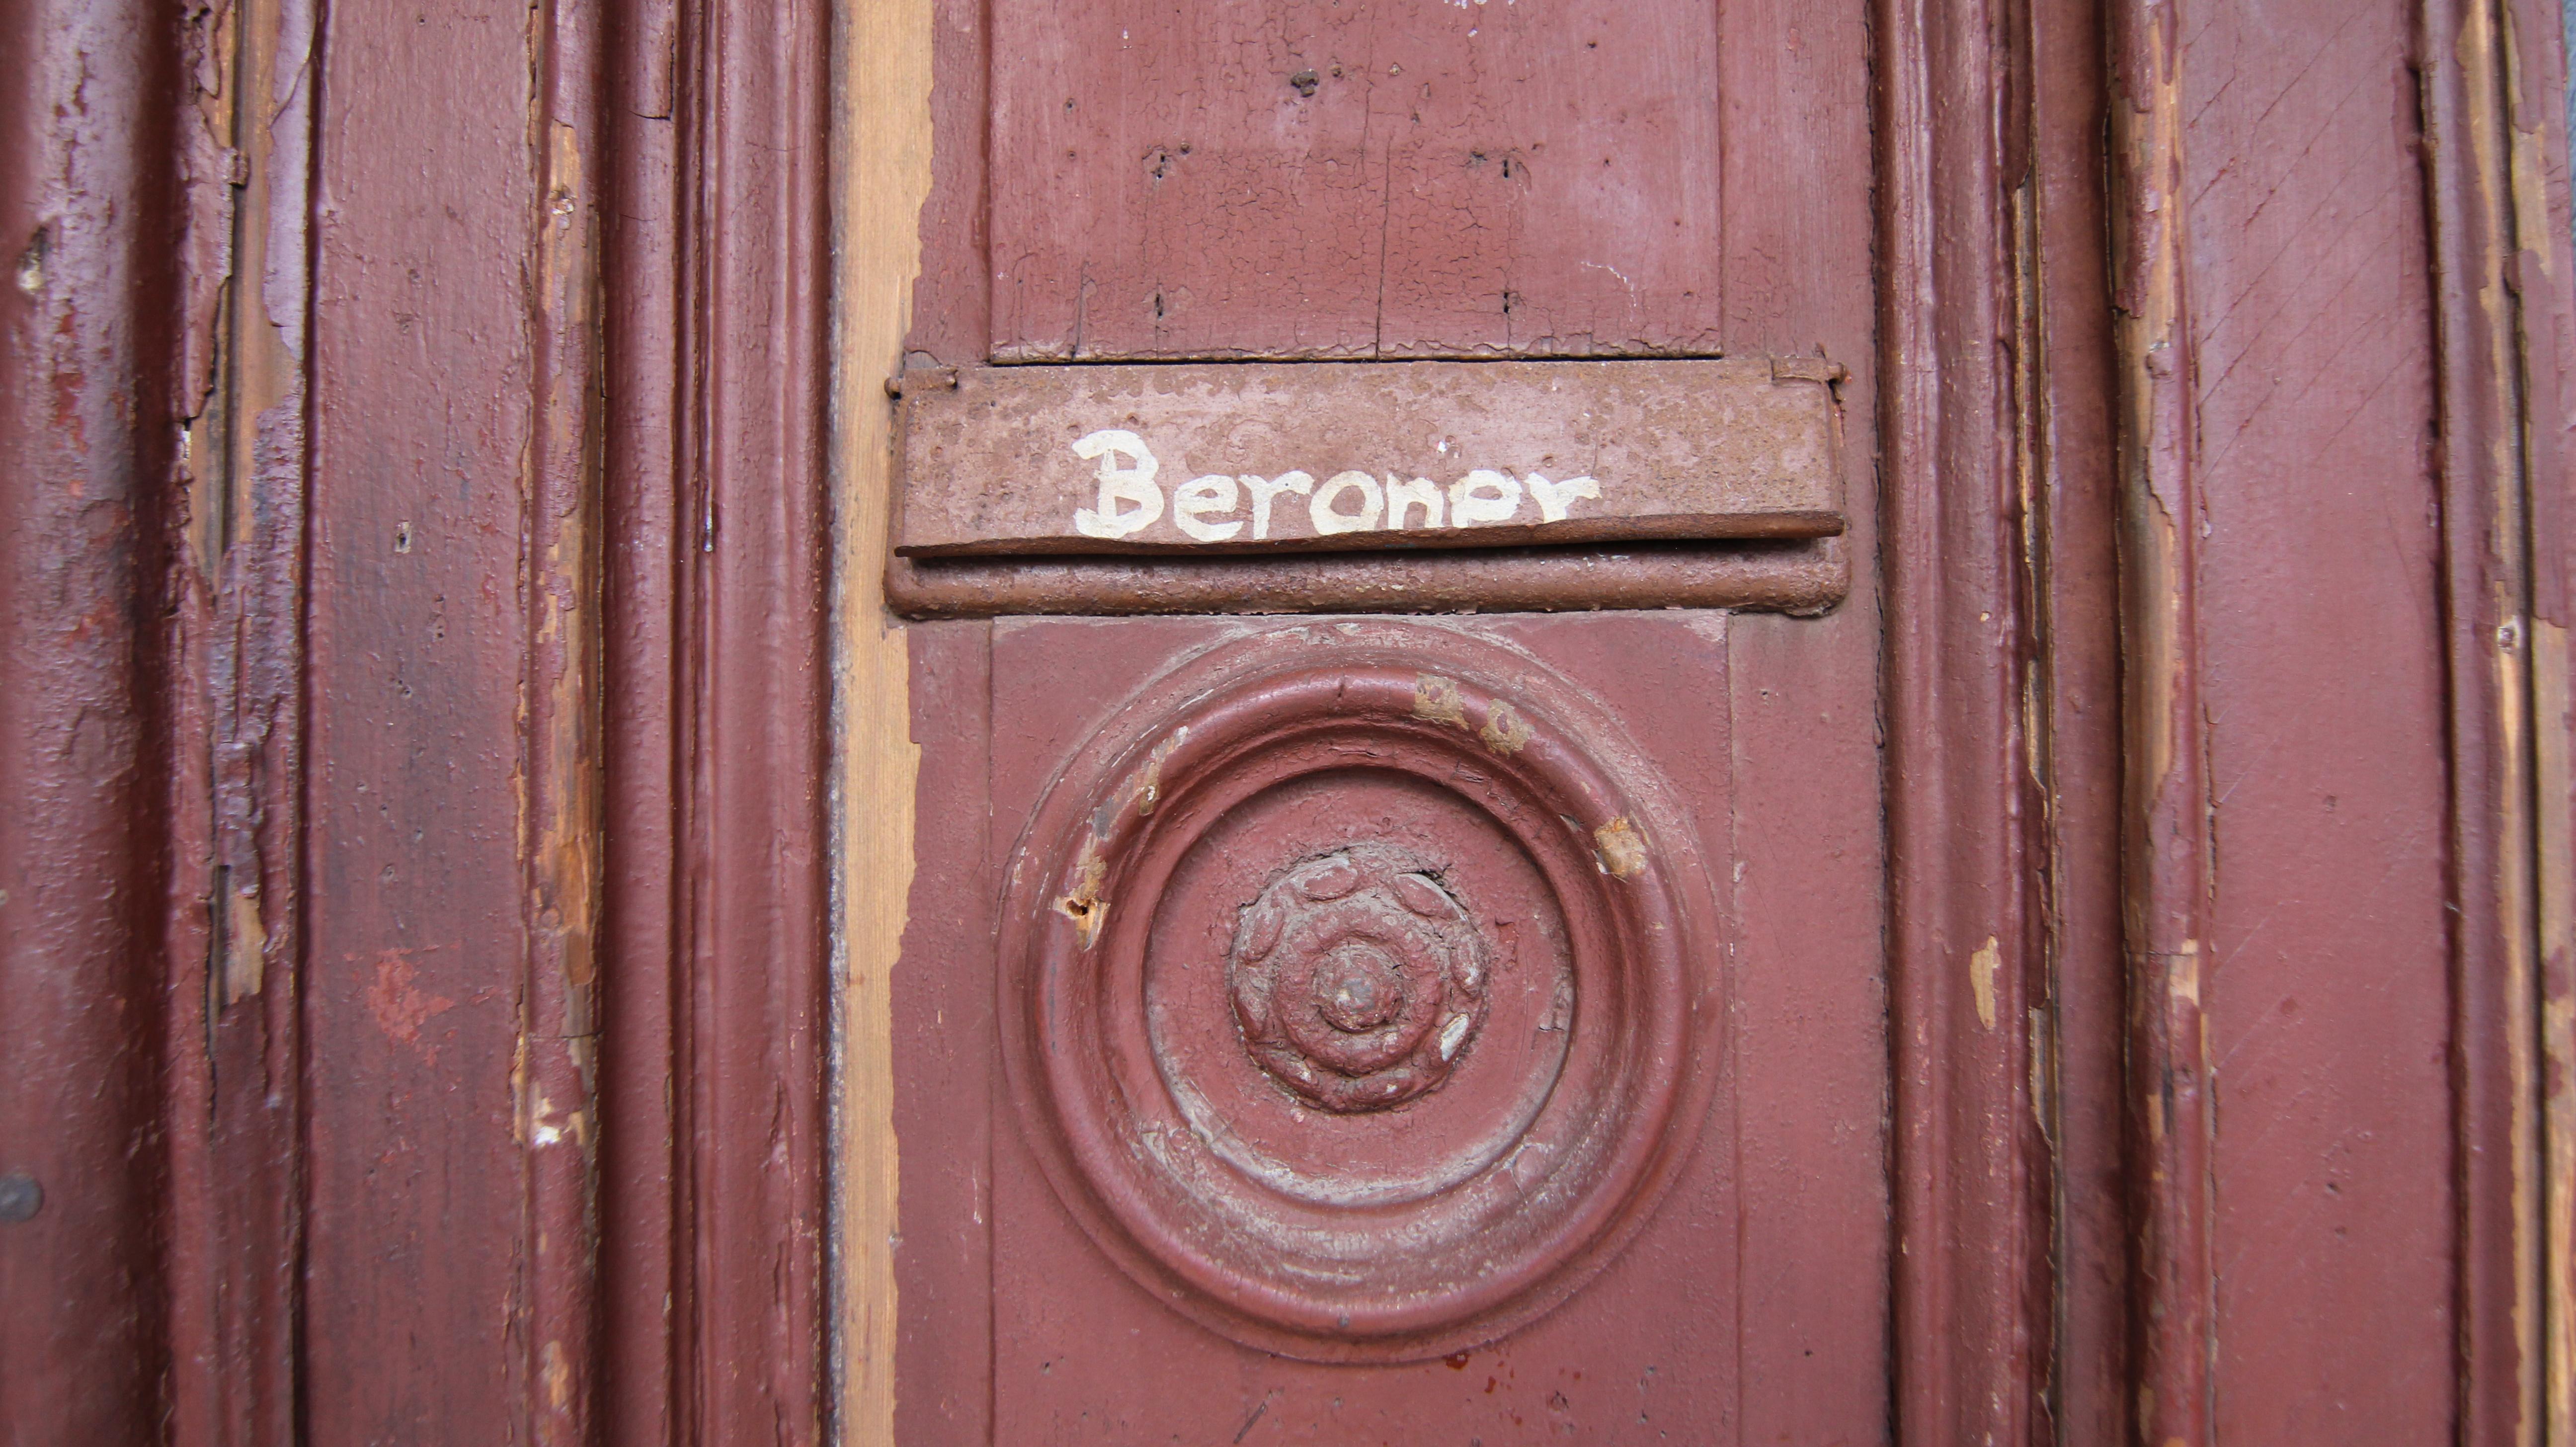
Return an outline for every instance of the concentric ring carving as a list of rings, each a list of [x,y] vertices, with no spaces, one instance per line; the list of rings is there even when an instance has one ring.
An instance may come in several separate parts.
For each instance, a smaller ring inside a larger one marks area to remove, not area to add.
[[[1003,943],[1004,1056],[1029,1141],[1069,1212],[1113,1259],[1161,1298],[1238,1341],[1310,1360],[1409,1360],[1491,1339],[1575,1291],[1633,1232],[1699,1132],[1713,1076],[1719,945],[1714,889],[1681,810],[1598,701],[1521,653],[1461,630],[1376,621],[1259,632],[1185,666],[1124,708],[1061,772],[1034,815],[1013,864]]]
[[[1462,905],[1440,882],[1436,865],[1385,845],[1359,844],[1304,863],[1282,874],[1244,911],[1228,958],[1228,981],[1247,1047],[1272,1077],[1298,1097],[1329,1111],[1354,1112],[1392,1108],[1442,1084],[1486,1013],[1485,941]]]

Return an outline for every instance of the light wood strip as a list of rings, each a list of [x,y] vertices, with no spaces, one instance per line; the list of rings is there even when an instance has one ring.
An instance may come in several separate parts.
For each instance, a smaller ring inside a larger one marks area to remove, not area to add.
[[[913,866],[914,790],[920,752],[909,738],[905,631],[884,607],[883,574],[893,470],[892,408],[883,384],[899,370],[920,261],[919,216],[931,183],[932,0],[853,0],[844,17],[837,101],[835,412],[835,755],[836,953],[841,989],[839,1171],[840,1373],[842,1437],[849,1444],[892,1443],[897,1299],[891,1249],[897,1226],[898,1149],[892,1126],[890,975],[900,949]]]

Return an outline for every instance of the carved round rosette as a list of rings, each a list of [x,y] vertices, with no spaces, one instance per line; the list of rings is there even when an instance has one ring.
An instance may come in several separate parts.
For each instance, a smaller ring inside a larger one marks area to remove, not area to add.
[[[1481,930],[1439,879],[1437,866],[1399,849],[1361,843],[1283,872],[1242,914],[1226,967],[1235,1009],[1249,1052],[1289,1092],[1328,1111],[1349,1112],[1393,1108],[1443,1083],[1485,1014],[1485,946]]]
[[[1387,1361],[1437,1356],[1499,1336],[1574,1292],[1637,1229],[1700,1131],[1716,1067],[1720,941],[1713,883],[1672,794],[1596,699],[1525,655],[1468,631],[1392,621],[1264,629],[1183,665],[1128,704],[1060,773],[1037,808],[1011,867],[1001,958],[1005,1065],[1026,1135],[1057,1194],[1095,1243],[1153,1293],[1215,1330],[1259,1348],[1314,1361]]]

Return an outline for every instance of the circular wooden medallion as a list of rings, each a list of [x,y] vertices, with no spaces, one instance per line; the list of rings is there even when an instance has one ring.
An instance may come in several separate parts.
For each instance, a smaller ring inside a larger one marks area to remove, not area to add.
[[[1149,1289],[1218,1331],[1269,1351],[1326,1361],[1414,1360],[1492,1339],[1564,1298],[1634,1230],[1699,1131],[1716,1061],[1718,915],[1709,881],[1681,813],[1603,708],[1527,657],[1456,631],[1374,622],[1272,629],[1200,659],[1122,713],[1057,778],[1033,819],[1012,870],[1003,941],[1005,1059],[1031,1142],[1060,1196],[1095,1241]]]

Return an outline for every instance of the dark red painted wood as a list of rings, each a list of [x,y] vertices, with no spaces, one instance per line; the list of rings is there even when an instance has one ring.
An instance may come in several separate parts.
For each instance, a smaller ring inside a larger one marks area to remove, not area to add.
[[[2031,1091],[2040,919],[2032,900],[2035,797],[2027,765],[2024,479],[2016,467],[2019,374],[1999,336],[2025,341],[2004,189],[2026,119],[2001,110],[2022,40],[1996,36],[1999,15],[1984,5],[1882,5],[1881,129],[1886,488],[1888,963],[1893,1066],[1895,1419],[1908,1442],[2029,1441],[2045,1432],[2045,1163]]]
[[[2031,497],[2030,619],[2040,711],[2032,726],[2045,788],[2047,963],[2043,1103],[2054,1153],[2051,1211],[2055,1286],[2050,1414],[2060,1442],[2117,1442],[2135,1419],[2127,1391],[2127,1230],[2121,1146],[2125,1020],[2119,845],[2121,727],[2114,490],[2111,316],[2104,309],[2110,241],[2103,210],[2097,123],[2105,103],[2102,19],[2091,6],[2057,5],[2033,9],[2032,180],[2025,240],[2039,271],[2028,302],[2040,334],[2024,374],[2036,486]]]
[[[313,282],[312,399],[307,1021],[308,1169],[303,1328],[304,1428],[318,1442],[522,1434],[536,1395],[516,1335],[526,1329],[525,1063],[521,684],[528,628],[521,547],[534,419],[534,341],[523,282],[540,203],[526,132],[535,106],[524,16],[333,12],[324,38]]]
[[[2411,6],[2279,1],[2196,13],[2180,55],[2198,386],[2203,691],[2213,852],[2204,998],[2220,1103],[2210,1215],[2216,1267],[2216,1436],[2220,1441],[2447,1440],[2458,1425],[2451,1173],[2450,995],[2439,497],[2431,453],[2433,336],[2423,181],[2414,152]],[[2319,1352],[2315,1334],[2355,1320],[2373,1324]],[[2277,64],[2286,49],[2310,58],[2294,71]]]
[[[160,928],[166,883],[161,636],[178,395],[179,258],[172,243],[184,224],[177,150],[178,22],[150,6],[27,4],[0,13],[0,37],[15,75],[0,106],[0,252],[10,279],[0,298],[0,604],[0,1014],[0,1168],[16,1198],[0,1236],[0,1434],[14,1441],[145,1442],[165,1410],[167,1284],[157,1262],[167,1168],[162,1145]]]
[[[1861,174],[1862,154],[1873,153],[1873,13],[1860,5],[1728,4],[1720,8],[1718,91],[1723,113],[1724,344],[1730,351],[1856,358],[1844,387],[1851,594],[1820,621],[1744,612],[1727,620],[1737,890],[1743,957],[1731,1047],[1744,1081],[1734,1175],[1743,1213],[1735,1247],[1744,1266],[1734,1347],[1742,1385],[1737,1421],[1745,1440],[1883,1442],[1898,1430],[1888,1397],[1858,1400],[1848,1384],[1888,1382],[1893,1352],[1908,1349],[1892,1323],[1887,1287],[1895,1266],[1885,1116],[1805,1109],[1752,1087],[1813,1082],[1821,1100],[1887,1099],[1892,1061],[1886,962],[1889,947],[1880,687],[1883,458],[1875,468],[1884,346],[1875,294],[1852,279],[1872,273],[1886,241],[1869,198],[1819,177]],[[1847,1242],[1848,1252],[1821,1257],[1806,1248],[1817,1238]],[[1784,157],[1839,157],[1828,174]]]
[[[684,439],[697,560],[682,627],[693,656],[689,820],[690,1032],[678,1086],[690,1092],[689,1241],[697,1307],[684,1435],[808,1445],[823,1440],[830,1411],[825,1278],[829,912],[826,828],[828,516],[825,497],[828,147],[827,11],[725,6],[702,16],[689,114],[687,265],[700,270],[685,304]]]
[[[1868,965],[1881,956],[1877,765],[1869,728],[1879,648],[1871,604],[1858,600],[1822,623],[1742,617],[1725,625],[1748,657],[1697,726],[1662,730],[1674,750],[1716,746],[1700,732],[1730,718],[1735,744],[1724,767],[1744,799],[1705,823],[1712,851],[1733,851],[1745,896],[1743,957],[1778,963],[1743,972],[1725,1049],[1751,1063],[1747,1098],[1725,1097],[1709,1128],[1744,1132],[1724,1163],[1695,1156],[1688,1190],[1725,1192],[1711,1224],[1729,1244],[1722,1259],[1641,1245],[1558,1312],[1504,1341],[1495,1394],[1628,1329],[1622,1316],[1677,1272],[1703,1271],[1712,1291],[1748,1262],[1732,1311],[1688,1329],[1720,1333],[1657,1375],[1657,1430],[1731,1430],[1759,1439],[1878,1440],[1888,1431],[1884,1400],[1848,1389],[1887,1370],[1884,1139],[1872,1123],[1887,1085],[1882,982]],[[1729,349],[1867,357],[1873,348],[1871,295],[1850,283],[1869,269],[1866,194],[1781,169],[1780,155],[1867,155],[1867,45],[1860,15],[1739,4],[1720,10],[1716,105],[1732,126],[1714,161],[1731,203],[1701,247],[1724,246]],[[1144,1301],[1069,1229],[1008,1118],[995,1131],[994,1187],[995,1440],[1012,1440],[1089,1410],[1092,1421],[1141,1428],[1140,1412],[1168,1411],[1192,1431],[1302,1431],[1334,1379],[1282,1364],[1275,1399],[1233,1370],[1174,1370],[1171,1361],[1238,1352]],[[992,868],[1005,865],[1030,792],[1088,727],[1064,722],[1031,739],[1033,721],[1067,707],[1088,721],[1200,625],[996,625],[994,741],[1022,784],[996,783]],[[977,17],[961,6],[940,27],[939,146],[913,346],[938,361],[973,361],[982,348],[974,200],[982,194]],[[1527,625],[1612,678],[1672,651],[1705,658],[1690,624],[1641,621],[1624,633],[1603,621]],[[1445,1371],[1369,1368],[1365,1393],[1373,1420],[1438,1423],[1455,1399]],[[931,1144],[963,1129],[963,1117],[902,1124],[907,1221],[915,1192],[969,1200],[968,1167]],[[916,1371],[935,1383],[971,1360],[963,1344],[899,1360],[898,1411]],[[1572,1417],[1523,1416],[1609,1434],[1637,1426],[1569,1387]],[[1842,389],[1848,420],[1878,415],[1865,369]],[[1853,557],[1875,556],[1873,509],[1855,501]],[[936,970],[919,922],[929,904],[917,879],[911,961]],[[917,1049],[932,1080],[947,1079],[926,1046],[898,1045],[898,1090]],[[1079,703],[1048,681],[1080,668]],[[1147,1334],[1134,1344],[1088,1323],[1105,1320]],[[932,653],[916,651],[916,682],[933,677]],[[1150,1367],[1157,1391],[1121,1390]],[[1699,697],[1688,667],[1668,687]],[[1877,1245],[1819,1253],[1820,1239]],[[924,736],[926,780],[942,745]]]
[[[684,1415],[697,1300],[685,1255],[688,1215],[681,1197],[689,1154],[685,1103],[674,1087],[686,1062],[679,1043],[686,1019],[685,871],[675,870],[689,776],[681,688],[687,664],[677,605],[695,548],[677,446],[682,420],[669,408],[636,405],[607,408],[602,440],[604,544],[603,665],[610,706],[603,731],[605,862],[601,935],[599,1205],[601,1371],[613,1386],[598,1402],[603,1441],[660,1444],[676,1441]],[[680,366],[680,148],[672,91],[678,55],[669,9],[649,4],[624,14],[611,33],[606,59],[611,167],[603,182],[603,344],[609,397],[675,396]]]
[[[893,1121],[898,1141],[936,1143],[902,1157],[894,1258],[897,1292],[895,1432],[897,1442],[992,1442],[993,1132],[1011,1125],[994,1114],[994,920],[961,916],[954,901],[994,898],[988,752],[992,693],[990,624],[961,622],[917,626],[910,635],[912,740],[923,748],[915,807],[915,871],[901,962],[892,979],[897,1069]]]
[[[1401,12],[1310,4],[1207,8],[1005,0],[990,9],[997,72],[990,123],[992,356],[1008,360],[1239,356],[1370,356],[1711,350],[1725,339],[1725,207],[1740,202],[1720,178],[1732,136],[1716,73],[1726,24],[1721,7],[1600,3]]]
[[[1288,1361],[1232,1344],[1143,1295],[1076,1233],[1010,1118],[995,1125],[995,1440],[1043,1438],[1089,1416],[1121,1435],[1219,1435],[1252,1428],[1286,1441],[1308,1432],[1511,1431],[1511,1422],[1564,1424],[1601,1440],[1644,1440],[1738,1418],[1739,1333],[1748,1331],[1732,1301],[1744,1240],[1730,1174],[1732,1122],[1749,1113],[1791,1110],[1787,1079],[1761,1083],[1753,1111],[1735,1100],[1745,1082],[1726,1083],[1671,1197],[1601,1277],[1555,1311],[1496,1345],[1421,1364],[1341,1368]],[[994,719],[1016,721],[1011,734],[996,734],[993,868],[1006,868],[1032,793],[1104,717],[1103,700],[1161,661],[1240,633],[1245,625],[1179,621],[1158,624],[1050,623],[996,626]],[[1661,770],[1681,781],[1703,834],[1725,830],[1729,810],[1721,781],[1730,775],[1722,630],[1645,617],[1493,625],[1620,704],[1631,728],[1664,741],[1652,751]],[[1824,1084],[1811,1077],[1793,1088],[1811,1101]],[[1063,686],[1078,671],[1086,687]]]
[[[31,1220],[0,1223],[0,1436],[118,1442],[819,1439],[829,1422],[823,1245],[822,11],[648,3],[370,14],[0,12],[0,48],[27,61],[0,150],[0,1174],[27,1169],[48,1189]],[[2094,1441],[2134,1431],[2112,1207],[2123,1038],[2113,879],[2118,753],[2099,137],[2104,66],[2090,7],[1882,4],[1874,52],[1858,9],[1729,1],[1694,15],[1620,14],[1612,29],[1715,26],[1707,167],[1722,204],[1676,245],[1723,274],[1658,314],[1736,351],[1857,358],[1847,415],[1886,434],[1854,448],[1850,600],[1823,618],[1711,615],[1479,620],[1625,701],[1628,719],[1703,806],[1730,930],[1725,1082],[1676,1190],[1591,1286],[1456,1367],[1293,1365],[1228,1343],[1150,1300],[1099,1254],[1037,1174],[990,1053],[994,965],[986,930],[1021,817],[1049,770],[1160,666],[1200,641],[1268,625],[1213,620],[930,625],[914,633],[920,888],[898,994],[902,1440],[1479,1434]],[[2186,7],[2180,103],[2205,828],[2211,1190],[2172,1179],[2141,1220],[2214,1239],[2215,1436],[2263,1441],[2507,1440],[2528,1421],[2533,1252],[2515,1198],[2525,1113],[2564,1083],[2518,1084],[2510,964],[2564,913],[2513,903],[2510,865],[2564,873],[2565,834],[2514,835],[2498,797],[2569,722],[2553,695],[2510,713],[2491,663],[2566,664],[2564,147],[2551,7]],[[256,293],[308,367],[241,423],[250,476],[173,454],[179,428],[229,394],[220,306],[237,166],[211,139],[235,18],[290,54],[266,145],[242,161],[276,204]],[[920,351],[972,363],[1016,327],[985,310],[986,44],[969,5],[941,17],[939,145]],[[1613,255],[1446,246],[1457,268],[1407,264],[1392,292],[1398,347],[1666,345],[1634,327],[1472,341],[1493,255],[1512,254],[1532,294]],[[576,983],[586,865],[540,846],[553,806],[602,770],[595,824],[602,1015],[586,1025]],[[1127,280],[1210,274],[1214,310],[1296,321],[1264,292],[1221,290],[1251,250],[1137,248]],[[2498,158],[2461,143],[2483,97],[2512,105],[2538,188],[2506,218]],[[599,1032],[598,1278],[579,1152],[537,1128],[571,1125]],[[1434,7],[1449,51],[1561,22],[1507,6]],[[544,238],[594,213],[606,226],[594,294]],[[1442,91],[1413,156],[1498,114]],[[2457,43],[2469,19],[2511,14],[2509,53]],[[233,550],[206,552],[215,508],[242,508]],[[1449,239],[1420,225],[1387,236],[1439,261]],[[2562,993],[2566,942],[2541,939],[2542,977]],[[2053,1222],[2039,1214],[2048,1145],[2058,1149]]]

